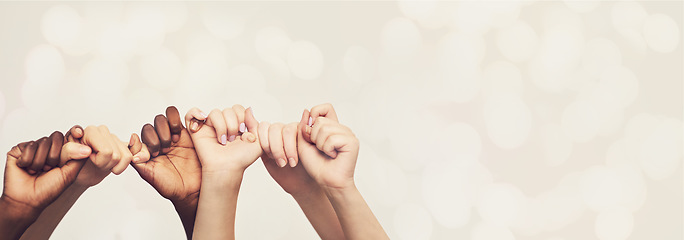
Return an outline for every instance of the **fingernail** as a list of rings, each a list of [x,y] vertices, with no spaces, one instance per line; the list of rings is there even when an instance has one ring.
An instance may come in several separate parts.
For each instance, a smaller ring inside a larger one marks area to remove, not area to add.
[[[226,145],[227,141],[226,136],[225,134],[221,136],[221,141],[219,142],[223,145]]]
[[[79,150],[82,155],[85,155],[90,154],[91,149],[90,148],[85,146],[81,146]]]
[[[197,122],[193,121],[191,124],[191,128],[193,132],[197,132],[198,130],[198,126],[199,126]]]
[[[295,162],[294,158],[289,158],[289,163],[290,167],[294,167],[296,166],[296,162]]]
[[[135,163],[139,163],[141,159],[139,157],[135,156],[132,161]]]
[[[276,161],[278,161],[278,165],[282,168],[283,167],[287,164],[286,160],[282,158],[280,158]]]
[[[228,140],[229,142],[233,142],[235,140],[236,136],[235,135],[231,135]]]
[[[240,123],[239,127],[239,131],[242,133],[246,132],[246,127],[245,123]]]
[[[308,126],[312,126],[313,121],[312,117],[309,117],[308,122],[307,126],[308,124]]]
[[[203,118],[207,118],[207,116],[204,112],[200,112],[200,114]]]

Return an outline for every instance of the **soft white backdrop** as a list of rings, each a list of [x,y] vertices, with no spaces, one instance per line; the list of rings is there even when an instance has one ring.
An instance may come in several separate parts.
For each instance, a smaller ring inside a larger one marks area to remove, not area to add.
[[[258,120],[291,122],[299,119],[302,109],[326,102],[334,103],[342,122],[352,128],[363,144],[356,172],[357,185],[392,239],[683,239],[682,111],[683,101],[682,2],[505,1],[465,2],[409,1],[391,2],[121,2],[0,2],[0,149],[8,150],[15,144],[75,125],[106,125],[123,140],[171,104],[184,112],[194,106],[207,110],[239,104],[253,107]],[[110,176],[83,195],[54,232],[53,239],[184,239],[182,227],[171,204],[128,168],[121,176]],[[296,204],[268,175],[260,161],[247,170],[239,198],[236,236],[241,239],[312,239],[317,237]]]

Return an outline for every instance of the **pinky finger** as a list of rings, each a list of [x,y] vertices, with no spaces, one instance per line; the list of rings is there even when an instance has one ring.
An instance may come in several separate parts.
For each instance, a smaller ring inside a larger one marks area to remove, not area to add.
[[[197,108],[192,108],[186,113],[185,117],[185,121],[186,125],[192,134],[198,131],[205,122],[207,118],[207,115],[199,109]]]
[[[84,135],[84,129],[79,125],[75,125],[66,133],[65,138],[65,140],[69,142],[75,142],[80,140]]]

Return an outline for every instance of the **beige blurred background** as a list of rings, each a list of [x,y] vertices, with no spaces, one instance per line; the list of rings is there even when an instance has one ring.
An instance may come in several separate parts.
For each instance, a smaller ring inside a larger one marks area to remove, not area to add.
[[[65,2],[0,2],[0,149],[8,150],[16,143],[37,138],[74,125],[106,125],[124,140],[171,104],[183,112],[194,106],[207,110],[240,104],[253,107],[258,120],[297,122],[302,110],[327,101],[334,104],[342,121],[358,135],[362,145],[356,173],[357,185],[392,239],[529,239],[552,240],[589,239],[683,239],[682,111],[683,103],[682,1],[615,2],[581,1],[544,2],[528,1],[442,2],[428,1],[385,2]],[[112,175],[83,194],[53,234],[53,239],[184,239],[183,229],[172,206],[129,167],[121,176]],[[314,239],[318,237],[292,198],[280,189],[258,161],[248,169],[239,197],[236,235],[240,239]]]

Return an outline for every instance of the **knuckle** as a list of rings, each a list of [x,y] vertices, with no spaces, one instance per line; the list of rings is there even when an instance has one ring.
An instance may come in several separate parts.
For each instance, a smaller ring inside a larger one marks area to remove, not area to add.
[[[121,158],[121,154],[115,151],[115,152],[112,153],[111,157],[113,161],[118,160],[122,159]]]
[[[97,153],[100,154],[105,157],[109,158],[113,157],[114,152],[113,149],[107,148],[103,149],[102,149]]]

